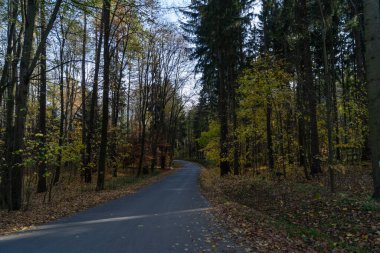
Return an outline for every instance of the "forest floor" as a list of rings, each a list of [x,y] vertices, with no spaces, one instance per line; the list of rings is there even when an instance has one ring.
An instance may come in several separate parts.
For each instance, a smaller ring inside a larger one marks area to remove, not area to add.
[[[291,175],[281,180],[269,180],[264,171],[255,176],[251,173],[236,177],[220,178],[218,169],[203,169],[201,176],[201,184],[205,195],[215,207],[215,216],[226,225],[228,229],[246,244],[251,246],[261,252],[380,252],[380,204],[371,199],[372,183],[369,166],[356,166],[341,167],[341,171],[336,175],[337,193],[331,194],[328,187],[328,178],[324,176],[307,182],[299,175]]]
[[[78,212],[126,195],[135,193],[140,189],[148,185],[152,184],[173,173],[178,165],[174,164],[174,168],[163,170],[157,169],[155,173],[138,178],[130,174],[118,173],[118,177],[114,177],[107,175],[105,183],[105,191],[95,192],[96,184],[96,177],[94,177],[91,184],[86,185],[80,182],[79,176],[64,174],[59,184],[53,187],[51,201],[47,203],[47,193],[32,194],[27,210],[9,212],[5,210],[0,210],[0,235],[10,234],[15,232],[28,230],[37,225],[43,224]]]

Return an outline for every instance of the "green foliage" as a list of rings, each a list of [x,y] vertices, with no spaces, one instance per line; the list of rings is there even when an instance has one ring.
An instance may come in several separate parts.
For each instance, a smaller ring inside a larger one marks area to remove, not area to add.
[[[196,140],[199,145],[204,152],[207,159],[216,163],[219,163],[220,158],[219,157],[219,143],[220,129],[219,124],[215,121],[211,121],[209,125],[209,127],[208,131],[204,132],[201,133],[201,137]]]
[[[274,141],[275,150],[279,150],[281,143],[285,141],[285,137],[290,138],[286,141],[293,142],[290,136],[284,136],[283,130],[284,126],[284,122],[290,115],[289,109],[294,102],[294,92],[291,87],[293,79],[291,74],[287,70],[287,64],[281,60],[269,55],[267,56],[261,56],[251,63],[251,67],[243,71],[239,79],[240,87],[238,91],[240,96],[240,105],[238,113],[239,121],[240,122],[238,132],[240,142],[244,144],[249,139],[252,149],[256,145],[261,145],[266,142],[266,123],[267,103],[271,104],[274,116],[271,123],[276,131],[275,134],[276,137]],[[248,155],[254,151],[245,148],[240,160],[243,165],[253,158]],[[278,159],[284,159],[283,157],[277,156]]]
[[[362,207],[360,208],[364,211],[367,211],[380,212],[380,204],[376,202],[376,201],[372,199],[369,199],[367,200],[362,203]]]

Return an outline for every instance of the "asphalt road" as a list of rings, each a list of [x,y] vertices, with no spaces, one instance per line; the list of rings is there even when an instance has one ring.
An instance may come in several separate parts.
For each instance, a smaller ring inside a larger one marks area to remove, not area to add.
[[[83,253],[89,252],[122,253],[189,252],[244,252],[232,242],[233,241],[223,228],[215,223],[210,212],[210,205],[200,193],[198,181],[200,169],[198,165],[188,162],[181,162],[182,167],[179,171],[156,183],[141,190],[135,194],[124,197],[45,225],[39,226],[32,230],[8,236],[0,237],[0,253],[70,253],[74,252]]]

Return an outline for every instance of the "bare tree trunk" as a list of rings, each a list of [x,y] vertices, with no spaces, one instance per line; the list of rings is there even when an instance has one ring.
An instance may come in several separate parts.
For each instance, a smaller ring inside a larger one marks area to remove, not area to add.
[[[39,150],[41,159],[39,162],[38,180],[37,193],[47,192],[46,177],[47,161],[46,158],[46,133],[47,135],[46,126],[46,96],[47,88],[46,65],[46,56],[47,58],[46,49],[46,42],[42,47],[41,57],[40,62],[40,76],[41,80],[40,84],[39,113],[39,134],[42,135],[38,137],[39,141]],[[45,30],[46,26],[45,15],[45,1],[41,0],[40,7],[41,31]]]
[[[227,88],[225,82],[224,68],[220,68],[218,72],[218,113],[220,128],[220,166],[220,170],[221,176],[227,176],[230,172],[230,166],[228,156],[228,149],[229,151],[228,142],[228,119],[227,110],[228,106],[227,97]],[[218,60],[220,66],[225,64],[222,56],[222,52],[218,52]]]
[[[332,85],[332,78],[330,73],[329,58],[327,52],[327,47],[326,42],[328,29],[324,14],[323,7],[321,0],[318,1],[323,22],[322,40],[323,42],[323,56],[324,64],[325,78],[325,82],[327,87],[326,94],[327,101],[326,106],[327,117],[328,147],[328,168],[330,179],[330,188],[331,192],[335,192],[335,182],[334,167],[333,169],[334,163],[334,158],[333,135],[333,128],[334,124],[333,119],[333,108]]]
[[[233,129],[233,165],[234,175],[239,175],[239,149],[238,132],[237,110],[236,91],[234,85],[233,86],[231,92],[232,92],[231,111],[232,115]],[[232,80],[230,80],[234,83],[236,82]]]
[[[275,168],[273,151],[272,130],[271,120],[272,114],[272,107],[270,99],[268,97],[267,101],[266,116],[266,124],[267,142],[268,162],[268,167],[273,176],[274,174],[274,166]]]
[[[83,149],[81,150],[82,154],[82,158],[83,174],[84,182],[86,183],[90,183],[91,181],[91,170],[88,165],[89,163],[89,157],[87,157],[86,147],[87,143],[86,134],[87,136],[87,126],[86,122],[87,118],[86,105],[86,58],[87,28],[87,18],[86,11],[82,11],[84,12],[84,22],[82,53],[82,64],[81,69],[82,67],[81,87],[82,95],[81,93],[82,99],[82,141]]]
[[[306,0],[299,0],[299,19],[302,35],[300,44],[301,48],[301,64],[300,70],[302,77],[302,82],[305,88],[308,102],[308,111],[310,119],[310,138],[311,158],[310,156],[311,164],[311,175],[315,175],[321,173],[319,146],[318,128],[317,121],[317,102],[316,85],[313,79],[312,62],[310,48],[310,36],[308,28],[309,21],[307,3],[306,5]]]
[[[9,84],[7,82],[9,77],[9,73],[10,65],[12,61],[12,39],[13,39],[16,32],[16,23],[18,12],[18,8],[19,4],[18,0],[13,0],[15,1],[10,1],[9,16],[9,30],[7,36],[7,46],[6,53],[4,61],[4,65],[2,69],[2,75],[0,81],[0,105],[2,102],[3,95]]]
[[[95,126],[96,111],[98,99],[98,84],[99,80],[100,60],[102,48],[103,34],[103,22],[104,18],[102,13],[102,15],[100,25],[99,34],[99,38],[97,43],[95,61],[95,69],[93,85],[92,90],[91,104],[90,111],[88,127],[87,139],[86,150],[89,161],[92,159],[92,152],[93,154],[92,147],[92,140],[94,132]],[[90,172],[88,180],[88,184],[92,181],[92,177]]]
[[[369,118],[370,138],[369,136],[371,151],[371,157],[373,170],[374,190],[373,198],[380,201],[380,109],[379,111],[380,105],[380,57],[377,55],[380,51],[380,5],[379,1],[368,0],[364,0],[365,35],[366,51],[366,73],[368,85],[369,111]]]
[[[61,17],[61,28],[62,40],[61,42],[59,55],[60,59],[60,79],[59,83],[60,89],[60,115],[59,136],[59,144],[58,163],[55,170],[54,177],[54,184],[55,184],[59,183],[62,164],[62,149],[64,140],[65,118],[66,118],[65,113],[64,89],[64,50],[66,39],[63,30],[63,26],[62,21],[63,23],[63,17]]]
[[[20,49],[20,40],[16,41],[16,22],[18,11],[18,6],[19,2],[16,0],[11,2],[12,4],[9,10],[9,20],[10,20],[7,44],[7,49],[5,61],[0,82],[0,96],[2,97],[4,91],[1,89],[7,90],[6,111],[6,121],[5,128],[6,132],[5,139],[6,147],[5,154],[5,158],[8,163],[11,161],[12,148],[13,142],[13,129],[14,97],[14,93],[16,84],[17,70],[17,64],[19,59]],[[0,208],[10,208],[11,198],[11,169],[7,166],[0,168],[0,174],[2,179],[0,183]],[[11,76],[8,76],[10,72]],[[22,34],[21,30],[20,34]]]
[[[24,38],[22,49],[22,54],[20,62],[20,81],[16,93],[16,116],[13,137],[14,144],[11,157],[10,166],[12,171],[11,182],[11,197],[10,210],[19,210],[22,205],[23,172],[22,159],[22,153],[17,151],[22,150],[24,142],[25,127],[27,112],[27,103],[29,90],[30,72],[29,68],[31,63],[33,44],[33,39],[35,24],[35,20],[37,9],[37,4],[35,0],[28,0],[26,7],[26,14]]]
[[[139,78],[142,80],[139,81],[140,85],[139,84],[140,96],[140,118],[141,116],[140,122],[141,126],[140,143],[140,155],[138,165],[138,170],[137,177],[139,177],[145,172],[143,167],[144,167],[145,148],[146,130],[146,119],[149,102],[149,86],[148,88],[149,83],[150,57],[151,52],[149,51],[147,56],[146,63],[146,67],[145,71],[142,63],[141,71],[141,75],[145,77],[143,77]]]
[[[103,12],[104,18],[103,22],[104,24],[104,69],[103,73],[104,77],[103,86],[102,124],[100,149],[98,175],[96,191],[104,190],[104,185],[106,165],[107,152],[108,136],[109,104],[110,77],[110,53],[109,49],[110,29],[110,5],[111,0],[103,0]]]
[[[127,109],[126,107],[127,113],[127,121],[126,125],[127,129],[127,134],[129,137],[130,131],[130,107],[131,85],[131,75],[132,69],[130,64],[128,67],[128,82],[127,99]]]

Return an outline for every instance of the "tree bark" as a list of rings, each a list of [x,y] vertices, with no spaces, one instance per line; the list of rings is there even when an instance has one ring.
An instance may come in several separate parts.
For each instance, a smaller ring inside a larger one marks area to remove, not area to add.
[[[46,98],[47,88],[46,65],[46,56],[47,58],[46,49],[46,40],[42,48],[40,63],[40,76],[41,80],[40,85],[39,111],[39,132],[40,136],[38,136],[40,157],[38,175],[38,180],[37,193],[47,192],[46,177],[47,162],[46,155],[46,133],[47,135],[46,126]],[[44,31],[46,26],[45,15],[45,1],[41,0],[40,7],[41,31]]]
[[[228,155],[228,149],[229,151],[228,142],[228,117],[227,112],[228,108],[227,95],[227,88],[225,82],[224,68],[221,67],[218,72],[218,113],[220,128],[220,169],[221,176],[227,176],[230,172],[230,165]],[[222,56],[222,52],[218,52],[218,56],[219,66],[221,66],[224,64],[224,60]]]
[[[65,127],[66,115],[64,93],[64,52],[66,41],[66,34],[63,29],[63,16],[61,16],[60,21],[60,31],[62,36],[62,40],[60,42],[60,49],[59,53],[60,63],[60,78],[59,82],[60,92],[60,113],[59,136],[59,144],[58,142],[59,149],[58,158],[58,162],[55,169],[54,176],[54,184],[57,184],[59,182],[60,178],[62,163],[62,151],[65,135]]]
[[[323,23],[322,40],[323,46],[322,44],[323,52],[324,71],[325,76],[324,76],[326,87],[326,99],[327,125],[328,147],[328,168],[330,180],[330,188],[331,192],[335,192],[335,182],[334,167],[333,169],[334,163],[334,157],[333,134],[333,130],[334,124],[333,115],[334,107],[333,109],[332,78],[330,72],[331,71],[329,63],[330,61],[327,51],[327,36],[331,31],[331,27],[328,27],[324,14],[324,7],[322,4],[321,0],[318,0],[319,5]],[[331,37],[330,40],[331,43]]]
[[[26,7],[25,29],[24,36],[24,40],[22,48],[22,54],[20,62],[20,81],[16,93],[16,116],[13,137],[14,144],[11,156],[10,166],[12,171],[11,182],[11,197],[10,210],[17,210],[21,209],[22,203],[23,174],[22,157],[21,151],[24,143],[25,126],[27,113],[27,104],[29,89],[29,83],[30,79],[29,68],[31,63],[35,25],[35,20],[37,9],[37,2],[34,0],[28,0]]]
[[[16,40],[16,22],[18,11],[18,6],[19,2],[16,0],[11,2],[12,4],[9,13],[10,26],[8,34],[7,47],[5,62],[3,68],[0,84],[0,89],[2,89],[7,90],[6,111],[6,121],[5,128],[6,132],[5,137],[6,148],[5,153],[5,158],[8,164],[11,160],[13,142],[13,122],[14,100],[14,93],[16,84],[17,70],[17,65],[19,60],[20,48],[20,40]],[[0,168],[0,174],[2,179],[0,183],[0,208],[10,208],[11,196],[11,169],[7,166]],[[4,91],[2,90],[0,96],[2,96]],[[22,34],[22,29],[19,33]]]
[[[83,149],[81,150],[82,154],[83,177],[85,183],[91,183],[91,169],[89,166],[89,157],[87,157],[87,152],[86,145],[88,144],[86,139],[87,133],[87,126],[86,122],[87,118],[86,103],[86,58],[87,28],[87,18],[86,11],[82,11],[84,12],[84,24],[82,46],[82,64],[81,68],[82,74],[81,80],[82,112],[82,141]]]
[[[267,101],[266,116],[266,125],[267,143],[267,147],[268,161],[268,165],[270,172],[273,176],[274,174],[275,165],[274,162],[273,148],[272,133],[272,126],[271,122],[272,112],[272,107],[270,99],[268,97]]]
[[[101,18],[99,33],[99,37],[97,43],[95,59],[95,63],[94,78],[92,90],[91,103],[89,119],[88,127],[87,140],[86,149],[87,155],[87,159],[91,160],[93,151],[92,150],[93,138],[95,126],[96,116],[96,110],[98,106],[98,84],[99,80],[100,60],[102,48],[103,36],[103,22],[104,18],[102,13]],[[92,181],[92,177],[88,177],[90,183]],[[91,172],[89,175],[91,176]]]
[[[13,39],[16,32],[16,23],[18,12],[18,8],[19,4],[18,0],[14,0],[9,2],[11,6],[10,5],[9,12],[9,30],[7,36],[7,46],[6,53],[4,61],[4,65],[2,71],[2,75],[0,81],[0,105],[2,102],[3,95],[9,84],[8,82],[10,65],[12,61],[12,43],[13,43],[12,39]]]
[[[26,121],[30,78],[36,66],[38,60],[40,56],[48,35],[51,30],[61,4],[63,0],[58,0],[55,4],[55,6],[46,28],[42,33],[40,44],[38,46],[33,58],[32,57],[34,33],[35,29],[35,21],[37,9],[37,1],[33,0],[28,0],[26,3],[26,10],[24,39],[22,49],[22,54],[20,62],[20,70],[19,85],[16,92],[16,100],[15,104],[16,110],[16,116],[13,137],[14,145],[11,151],[10,159],[9,163],[12,170],[11,183],[11,197],[10,210],[19,210],[22,205],[23,172],[22,150],[24,145],[24,141]]]
[[[104,190],[104,185],[106,165],[107,152],[108,138],[109,104],[110,77],[110,53],[109,49],[110,29],[110,4],[111,0],[103,0],[103,9],[104,21],[103,19],[104,27],[104,46],[103,44],[104,52],[104,65],[103,74],[104,78],[103,83],[103,94],[102,117],[102,122],[101,139],[99,159],[99,163],[97,185],[96,190],[99,191]]]
[[[371,152],[371,156],[373,171],[374,191],[373,198],[380,201],[380,109],[379,111],[380,105],[380,58],[378,54],[380,51],[380,5],[379,1],[368,0],[364,0],[365,35],[366,53],[366,75],[368,84],[369,114],[369,124],[370,134],[369,136]]]
[[[309,23],[308,10],[306,0],[299,0],[299,21],[300,31],[302,35],[300,43],[301,59],[300,68],[301,78],[302,84],[305,89],[308,102],[307,104],[308,108],[308,112],[310,120],[310,147],[311,155],[310,153],[311,166],[310,170],[312,175],[318,174],[322,172],[320,164],[319,141],[317,119],[317,107],[316,109],[317,102],[316,85],[313,79],[312,61],[310,47],[310,34],[308,29]]]

